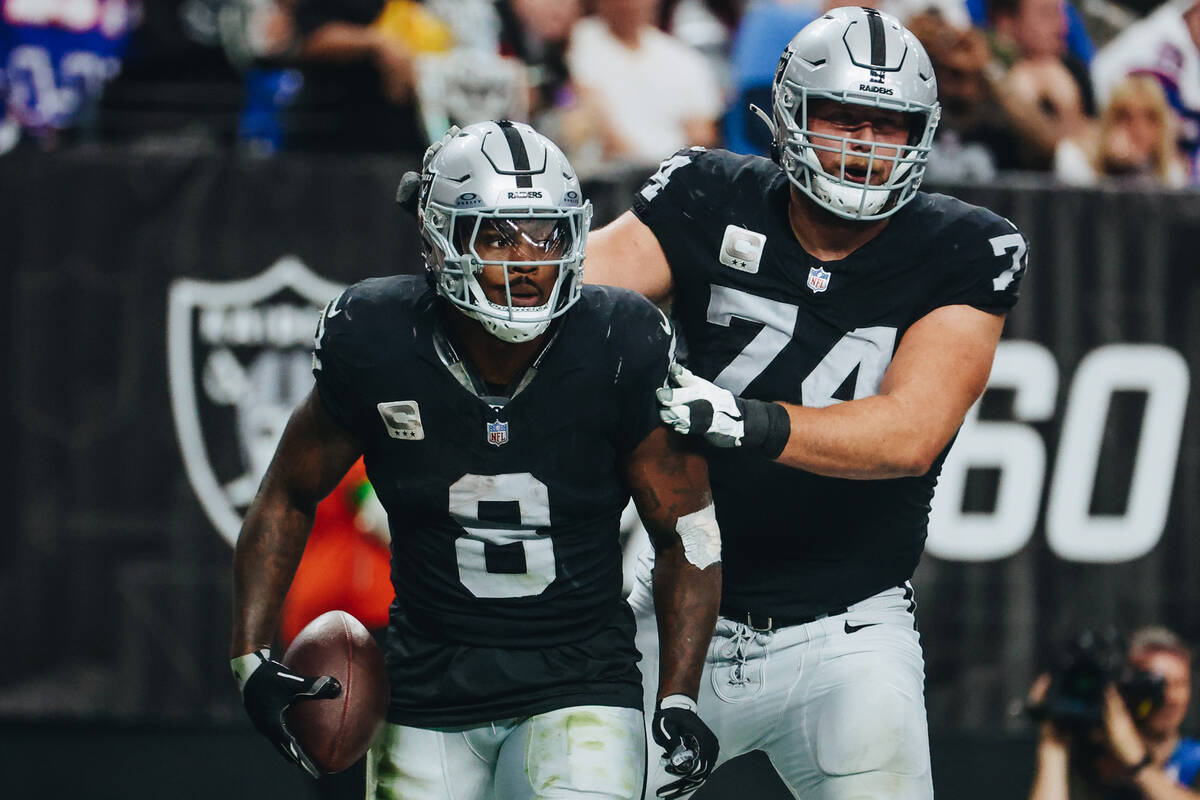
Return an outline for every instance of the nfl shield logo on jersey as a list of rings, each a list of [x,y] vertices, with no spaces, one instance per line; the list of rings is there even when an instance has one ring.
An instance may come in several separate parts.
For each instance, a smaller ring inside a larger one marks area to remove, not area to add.
[[[831,276],[830,272],[824,270],[820,267],[814,265],[810,270],[807,280],[807,286],[815,293],[823,292],[828,288],[829,280]]]
[[[509,441],[508,426],[508,422],[497,420],[495,421],[486,423],[487,437],[488,443],[498,447],[505,444]]]

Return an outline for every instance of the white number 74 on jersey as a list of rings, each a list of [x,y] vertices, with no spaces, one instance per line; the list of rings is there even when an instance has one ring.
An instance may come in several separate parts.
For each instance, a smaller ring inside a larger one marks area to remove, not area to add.
[[[763,324],[762,328],[713,381],[735,394],[741,394],[755,378],[762,374],[792,339],[799,306],[765,298],[725,286],[712,285],[707,313],[708,322],[728,328],[733,317]],[[841,401],[832,396],[857,367],[853,399],[875,395],[891,360],[897,331],[895,327],[873,326],[853,330],[843,335],[801,383],[802,404],[809,407],[824,407]]]

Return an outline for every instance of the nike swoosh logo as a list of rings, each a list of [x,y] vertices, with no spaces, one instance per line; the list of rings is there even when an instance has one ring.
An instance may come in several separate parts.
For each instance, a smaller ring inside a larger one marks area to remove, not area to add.
[[[851,634],[863,629],[866,628],[881,624],[882,623],[869,623],[858,625],[853,625],[848,621],[844,621],[844,632],[847,634]]]
[[[667,335],[672,335],[672,329],[668,319],[661,309],[657,309],[660,315],[659,325]]]
[[[340,301],[343,295],[339,295],[330,305],[326,313],[326,318],[331,318],[335,317],[345,309],[337,307],[338,302]]]

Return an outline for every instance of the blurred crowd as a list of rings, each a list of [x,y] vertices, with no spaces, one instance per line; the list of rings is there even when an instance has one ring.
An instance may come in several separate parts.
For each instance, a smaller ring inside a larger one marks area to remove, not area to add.
[[[189,152],[233,149],[261,157],[284,153],[416,154],[451,125],[502,117],[528,121],[562,144],[581,173],[651,164],[688,144],[766,154],[769,132],[748,107],[766,107],[778,55],[795,32],[841,0],[239,0],[0,0],[0,97],[3,101],[0,150],[59,150],[113,141],[146,150]],[[1006,171],[1042,172],[1074,186],[1116,181],[1176,188],[1200,185],[1200,0],[1173,0],[1156,7],[1123,0],[862,0],[905,21],[929,51],[937,73],[944,113],[929,171],[930,181],[987,181]]]

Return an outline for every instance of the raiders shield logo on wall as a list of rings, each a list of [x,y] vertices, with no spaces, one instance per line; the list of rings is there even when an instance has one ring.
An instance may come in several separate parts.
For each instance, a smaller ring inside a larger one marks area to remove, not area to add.
[[[245,509],[252,500],[292,410],[312,388],[311,359],[313,336],[322,307],[345,287],[318,277],[295,257],[283,257],[258,277],[232,282],[210,282],[179,278],[170,287],[168,305],[168,370],[173,414],[186,473],[200,503],[217,530],[232,544],[236,542]]]

